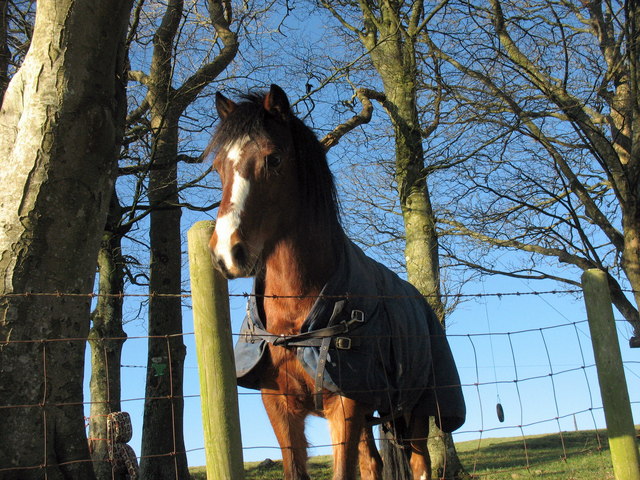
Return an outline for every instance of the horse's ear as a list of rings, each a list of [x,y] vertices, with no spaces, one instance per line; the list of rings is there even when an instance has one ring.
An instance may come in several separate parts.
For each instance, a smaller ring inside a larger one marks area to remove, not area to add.
[[[227,98],[219,92],[216,92],[215,101],[216,108],[220,118],[223,120],[231,113],[237,108],[237,104],[231,100]]]
[[[278,85],[272,84],[269,93],[265,96],[263,106],[266,111],[275,117],[282,121],[287,120],[290,115],[290,106],[289,101],[285,93]]]

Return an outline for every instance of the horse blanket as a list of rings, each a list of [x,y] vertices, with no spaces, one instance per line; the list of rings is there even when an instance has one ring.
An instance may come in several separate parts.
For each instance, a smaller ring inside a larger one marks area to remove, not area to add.
[[[300,335],[281,339],[270,338],[256,304],[256,295],[251,295],[235,352],[236,371],[239,386],[258,390],[268,342],[296,349],[297,357],[311,377],[316,379],[316,385],[374,407],[381,416],[408,414],[418,402],[426,402],[442,431],[453,431],[464,423],[466,410],[458,373],[450,348],[441,325],[426,301],[414,287],[381,264],[366,256],[362,250],[349,241],[334,274],[324,287],[303,324]],[[260,291],[260,280],[256,280],[253,292]]]

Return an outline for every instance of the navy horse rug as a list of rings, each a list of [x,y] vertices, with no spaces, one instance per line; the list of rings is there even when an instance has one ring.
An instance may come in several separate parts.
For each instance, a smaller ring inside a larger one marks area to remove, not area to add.
[[[310,376],[315,379],[316,406],[319,410],[322,405],[321,390],[325,389],[372,406],[383,417],[409,415],[417,402],[425,402],[442,430],[450,432],[464,424],[466,410],[459,377],[451,351],[442,327],[426,301],[415,288],[384,266],[368,257],[353,242],[348,242],[337,269],[322,291],[305,321],[299,335],[280,337],[269,334],[259,314],[255,295],[251,296],[235,352],[236,371],[239,386],[258,390],[268,343],[296,349],[297,357]],[[258,277],[254,285],[254,293],[262,291]]]

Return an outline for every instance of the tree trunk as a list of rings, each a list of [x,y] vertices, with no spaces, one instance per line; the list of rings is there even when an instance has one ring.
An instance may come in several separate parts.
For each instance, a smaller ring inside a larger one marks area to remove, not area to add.
[[[90,304],[97,254],[106,217],[122,131],[121,110],[124,105],[121,47],[127,24],[131,0],[119,0],[103,3],[86,0],[39,0],[31,47],[20,69],[12,79],[5,94],[0,115],[0,184],[0,279],[0,399],[4,408],[0,409],[0,477],[10,479],[31,479],[94,478],[86,437],[83,414],[83,371],[85,344],[89,328]],[[57,292],[81,296],[35,295]]]
[[[89,425],[89,446],[97,480],[113,480],[124,479],[124,474],[117,476],[112,471],[112,466],[108,459],[107,431],[106,422],[107,415],[121,410],[121,354],[126,335],[122,327],[122,311],[123,299],[120,295],[124,290],[124,261],[121,250],[122,234],[116,230],[117,222],[121,215],[117,197],[114,190],[112,198],[107,226],[104,232],[98,259],[99,285],[99,296],[92,317],[93,326],[89,334],[89,341],[91,348],[91,378],[90,382],[91,402]]]
[[[426,298],[440,321],[444,325],[444,307],[441,300],[438,249],[438,241],[429,192],[424,174],[424,155],[422,143],[422,132],[418,114],[416,84],[418,76],[415,61],[415,49],[409,38],[393,38],[401,35],[388,31],[387,41],[376,44],[375,48],[369,47],[373,63],[383,82],[386,99],[385,105],[394,129],[395,151],[395,176],[406,235],[405,256],[408,279]],[[451,436],[441,431],[431,418],[429,448],[433,471],[447,478],[457,478],[464,473]]]
[[[622,267],[631,286],[633,293],[636,306],[640,306],[640,207],[636,195],[628,199],[623,217],[624,246],[622,254]],[[634,327],[633,334],[635,345],[640,344],[640,327],[637,309],[627,313],[616,303],[617,308],[622,312],[625,317]],[[614,296],[614,292],[612,292],[612,297]]]
[[[177,150],[178,122],[161,115],[153,115],[152,126],[155,133],[155,148],[154,167],[150,172],[149,195],[151,208],[150,221],[151,266],[150,273],[149,333],[146,396],[142,442],[141,479],[149,480],[172,479],[189,479],[183,435],[183,369],[186,350],[182,339],[181,290],[181,248],[180,225],[181,210],[178,205],[177,166]]]
[[[202,89],[217,77],[234,58],[238,48],[237,35],[229,29],[231,11],[225,2],[210,0],[207,3],[211,24],[222,43],[220,51],[212,61],[203,65],[177,89],[172,88],[172,77],[175,64],[174,47],[182,16],[183,0],[170,0],[154,37],[154,49],[149,77],[147,98],[151,106],[151,125],[153,140],[149,187],[151,261],[150,282],[148,367],[142,445],[141,478],[147,480],[176,479],[189,479],[183,435],[183,368],[186,351],[182,337],[181,292],[181,248],[180,211],[177,173],[179,120],[184,111],[195,99]]]
[[[440,321],[444,325],[444,307],[441,300],[438,252],[438,241],[428,188],[425,179],[421,174],[423,167],[423,152],[420,132],[416,124],[410,122],[417,118],[417,109],[413,101],[415,117],[402,118],[403,112],[411,113],[411,105],[403,104],[389,95],[389,89],[384,90],[391,104],[397,107],[396,112],[401,123],[394,124],[396,141],[396,179],[405,228],[406,243],[405,248],[405,257],[408,279],[426,298]],[[451,435],[443,432],[437,427],[434,421],[430,418],[429,439],[428,446],[431,459],[433,472],[438,474],[438,478],[458,478],[464,472],[456,451]],[[400,95],[400,98],[411,98],[406,95]]]

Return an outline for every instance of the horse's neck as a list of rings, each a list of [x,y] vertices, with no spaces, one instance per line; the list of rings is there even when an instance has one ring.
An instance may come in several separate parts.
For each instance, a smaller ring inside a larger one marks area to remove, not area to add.
[[[324,239],[305,239],[304,244],[289,241],[281,242],[267,260],[265,265],[263,306],[267,329],[272,333],[279,334],[298,334],[302,325],[322,289],[337,266],[338,256],[330,238]]]

